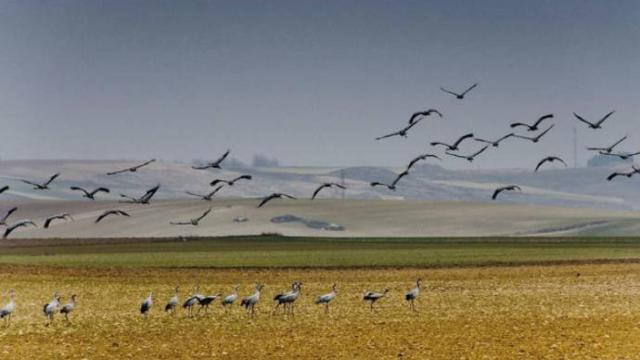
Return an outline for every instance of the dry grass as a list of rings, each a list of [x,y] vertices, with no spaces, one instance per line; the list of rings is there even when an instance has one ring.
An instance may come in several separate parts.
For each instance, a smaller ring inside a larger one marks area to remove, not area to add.
[[[193,358],[333,358],[356,359],[381,358],[428,359],[513,359],[517,358],[618,359],[637,358],[640,341],[640,264],[420,270],[411,269],[345,270],[214,270],[162,269],[83,269],[0,266],[0,287],[3,292],[11,286],[16,289],[18,306],[13,325],[0,330],[0,358],[135,358],[158,359]],[[176,283],[186,292],[198,281],[205,292],[228,292],[234,283],[243,283],[242,293],[249,293],[255,280],[267,283],[257,319],[251,321],[239,306],[226,313],[217,304],[208,315],[189,320],[181,311],[175,318],[160,311]],[[47,328],[39,310],[56,289],[67,295],[75,291],[79,297],[79,306],[70,326],[59,321]],[[296,316],[270,315],[273,304],[270,300],[275,293],[287,289],[294,279],[304,282],[303,295],[296,307]],[[411,313],[401,297],[416,277],[422,277],[427,287],[419,302],[419,313]],[[327,292],[333,280],[338,282],[339,294],[329,316],[312,303],[314,295]],[[383,290],[387,286],[391,291],[376,313],[371,313],[359,298],[364,290]],[[159,296],[149,318],[143,320],[137,313],[138,303],[153,289]]]

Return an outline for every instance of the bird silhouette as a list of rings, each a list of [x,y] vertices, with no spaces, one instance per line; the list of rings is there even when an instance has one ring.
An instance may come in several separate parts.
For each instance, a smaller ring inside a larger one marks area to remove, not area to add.
[[[111,172],[108,172],[106,175],[110,176],[122,173],[131,172],[136,172],[141,168],[146,166],[156,161],[156,159],[152,159],[150,160],[138,165],[124,169]]]
[[[627,160],[632,158],[638,155],[640,155],[640,152],[630,153],[622,153],[624,152],[613,153],[599,152],[600,155],[606,156],[610,156],[617,157],[623,160]]]
[[[493,193],[492,198],[492,200],[496,200],[497,198],[502,192],[507,191],[521,191],[521,189],[519,186],[515,185],[509,185],[501,187],[500,187],[496,189]]]
[[[198,170],[202,170],[210,168],[216,169],[220,169],[222,163],[227,157],[230,153],[230,150],[226,150],[226,152],[216,160],[214,161],[201,166],[192,166],[192,168]]]
[[[442,87],[440,87],[440,90],[446,93],[453,95],[458,99],[461,100],[472,90],[478,86],[478,83],[474,83],[474,84],[461,93],[457,93],[446,89]]]
[[[494,141],[482,139],[480,138],[474,138],[475,141],[485,143],[497,148],[500,144],[503,141],[511,137],[514,137],[515,135],[514,133],[510,133]]]
[[[201,198],[203,200],[208,201],[212,201],[213,196],[218,192],[225,186],[223,185],[217,186],[214,190],[209,193],[205,195],[197,194],[192,192],[186,191],[187,194],[197,197]]]
[[[220,183],[223,183],[228,185],[229,186],[233,186],[237,181],[242,180],[252,180],[252,176],[250,175],[242,175],[230,180],[216,179],[210,182],[210,186],[214,186]]]
[[[445,151],[446,154],[455,157],[467,160],[467,161],[472,162],[476,159],[475,158],[484,152],[489,148],[489,145],[487,145],[474,153],[469,155],[463,155],[457,154],[447,151]]]
[[[622,176],[626,176],[624,177],[630,178],[634,175],[638,173],[640,173],[640,168],[635,166],[632,166],[632,170],[626,172],[618,171],[615,172],[609,175],[607,178],[608,181],[611,181],[617,177]]]
[[[586,124],[587,124],[590,129],[601,129],[603,124],[611,115],[615,113],[615,111],[611,111],[598,121],[594,123],[590,122],[574,112],[573,115],[580,121]]]
[[[340,188],[340,189],[344,190],[347,188],[346,187],[340,184],[336,183],[328,182],[330,183],[324,183],[315,189],[315,190],[312,195],[311,200],[314,200],[319,193],[324,189],[334,187]]]
[[[105,187],[99,187],[91,191],[90,191],[78,186],[73,186],[69,188],[71,189],[69,190],[84,192],[83,197],[87,198],[91,200],[95,200],[95,195],[100,192],[110,193],[109,189]]]
[[[393,132],[389,134],[378,137],[374,140],[381,140],[387,138],[389,138],[395,136],[407,137],[408,135],[407,134],[409,130],[421,121],[422,121],[422,118],[417,118],[416,120],[408,124],[408,125],[401,129],[395,132]]]
[[[15,223],[6,227],[5,231],[3,235],[3,239],[5,239],[15,230],[21,227],[26,227],[30,225],[36,227],[38,226],[32,221],[27,219],[26,220],[22,220]]]
[[[108,216],[113,215],[124,216],[129,217],[130,215],[126,212],[121,210],[115,209],[113,210],[108,210],[102,213],[95,221],[96,224],[102,221],[102,220]]]
[[[24,183],[34,186],[33,190],[47,190],[49,189],[49,185],[60,175],[60,173],[56,173],[47,180],[46,182],[42,183],[37,183],[26,180],[20,180]]]
[[[3,226],[1,225],[7,226],[7,221],[10,216],[16,211],[18,210],[18,207],[11,207],[0,220],[0,226]]]
[[[273,193],[263,198],[259,205],[256,207],[260,208],[272,200],[276,199],[285,198],[296,200],[296,197],[283,193]]]
[[[435,159],[442,160],[439,156],[432,154],[422,154],[412,159],[406,167],[407,171],[413,169],[411,168],[420,161],[423,161],[429,158],[433,158]]]
[[[149,204],[152,198],[160,188],[159,184],[146,191],[144,195],[143,195],[139,198],[135,198],[127,195],[121,194],[119,195],[123,198],[125,198],[128,200],[124,201],[120,201],[126,203],[145,204]]]
[[[539,130],[539,125],[544,121],[548,119],[554,118],[554,114],[548,114],[540,117],[536,122],[531,125],[524,123],[519,122],[513,123],[509,126],[512,128],[523,127],[527,128],[527,131],[535,131]]]
[[[469,133],[462,136],[455,142],[451,145],[443,142],[431,142],[430,145],[433,146],[442,146],[446,147],[448,151],[455,151],[459,150],[459,145],[466,139],[473,138],[474,134],[473,133]]]
[[[559,157],[555,156],[548,156],[541,160],[537,165],[535,169],[535,172],[537,172],[540,168],[543,165],[548,162],[551,163],[555,162],[557,161],[561,163],[566,167],[567,167],[567,165],[565,161]]]
[[[53,220],[65,220],[70,219],[68,220],[73,220],[73,218],[70,214],[66,213],[61,213],[63,214],[59,214],[48,217],[46,219],[43,226],[45,229],[49,227]]]
[[[412,114],[410,118],[408,123],[410,124],[414,123],[417,119],[419,117],[425,117],[430,116],[430,115],[435,113],[436,114],[441,118],[443,117],[442,113],[435,109],[428,109],[430,110],[416,112]]]
[[[550,127],[545,130],[534,137],[529,137],[521,135],[514,135],[514,137],[531,141],[534,143],[538,143],[542,137],[546,135],[555,125],[552,124]]]
[[[596,151],[604,153],[612,153],[614,148],[624,141],[629,137],[625,136],[610,146],[608,147],[587,147],[588,152],[589,151]]]
[[[203,214],[198,217],[185,222],[170,222],[171,225],[189,225],[198,226],[200,221],[208,215],[212,210],[210,206]]]
[[[0,188],[0,194],[1,194],[9,190],[11,188],[7,185]]]

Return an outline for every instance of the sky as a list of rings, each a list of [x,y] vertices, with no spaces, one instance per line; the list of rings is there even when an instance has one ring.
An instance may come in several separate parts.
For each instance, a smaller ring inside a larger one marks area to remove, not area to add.
[[[0,1],[0,159],[142,159],[154,157],[182,161],[215,158],[228,147],[239,160],[249,161],[255,153],[278,158],[282,164],[301,166],[401,165],[419,153],[440,151],[429,146],[429,141],[451,141],[469,131],[483,138],[497,138],[511,131],[507,125],[514,121],[532,122],[543,114],[554,113],[555,128],[537,145],[515,140],[481,156],[472,164],[448,157],[445,166],[479,169],[531,167],[545,155],[560,155],[573,164],[573,128],[577,128],[579,166],[587,161],[586,145],[608,145],[624,135],[630,135],[622,150],[640,151],[640,2],[633,0],[607,1],[454,1],[311,1],[198,1],[36,1]],[[412,112],[431,108],[442,111],[444,118],[429,117],[409,132],[409,137],[377,141],[373,138],[403,127]],[[600,131],[589,130],[573,118],[572,111],[595,120],[613,109],[617,111]],[[475,82],[480,84],[462,102],[438,90],[441,86],[460,91]],[[480,144],[465,143],[461,152],[474,152]]]

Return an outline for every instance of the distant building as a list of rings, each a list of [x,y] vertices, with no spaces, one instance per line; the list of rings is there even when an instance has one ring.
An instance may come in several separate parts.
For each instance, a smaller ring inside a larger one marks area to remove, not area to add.
[[[587,167],[616,167],[624,165],[630,166],[634,164],[633,158],[631,158],[624,160],[616,156],[597,154],[587,161]]]

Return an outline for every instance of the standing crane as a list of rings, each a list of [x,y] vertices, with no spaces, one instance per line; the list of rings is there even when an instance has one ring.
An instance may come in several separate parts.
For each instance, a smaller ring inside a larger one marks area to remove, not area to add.
[[[172,296],[168,302],[165,307],[165,312],[170,312],[175,315],[176,308],[178,304],[179,300],[179,286],[176,286],[174,295]]]
[[[283,306],[283,310],[284,314],[289,313],[293,315],[293,307],[294,303],[300,295],[301,287],[302,283],[298,282],[294,282],[292,285],[292,290],[284,293],[279,294],[274,297],[274,301],[277,301],[277,305],[273,311],[275,313],[281,304]]]
[[[383,298],[389,291],[389,289],[386,289],[382,292],[366,292],[363,297],[364,302],[365,301],[369,301],[370,303],[370,308],[372,312],[373,310],[374,303]]]
[[[66,322],[70,324],[69,315],[75,309],[76,303],[76,294],[73,294],[69,303],[66,304],[61,308],[60,313],[65,316],[64,317]]]
[[[47,319],[45,326],[47,326],[52,322],[54,318],[54,314],[56,313],[58,308],[60,305],[60,297],[57,291],[56,293],[55,291],[52,301],[51,301],[43,306],[43,312]]]
[[[150,292],[149,296],[141,303],[140,308],[140,312],[142,316],[146,317],[148,313],[151,309],[153,305],[153,292]]]
[[[200,302],[200,300],[204,298],[204,296],[203,295],[199,293],[199,286],[196,286],[195,290],[195,294],[191,295],[183,304],[183,308],[188,311],[188,316],[192,316],[193,305],[194,306]]]
[[[4,307],[0,308],[0,319],[4,319],[6,326],[10,324],[13,312],[14,312],[16,304],[15,305],[14,294],[14,290],[10,288],[9,293],[9,301]]]
[[[223,295],[219,293],[218,294],[206,296],[203,297],[198,300],[200,307],[198,311],[199,313],[203,308],[205,311],[205,315],[208,311],[208,308],[210,304],[214,302],[217,298],[218,298]]]
[[[416,280],[416,286],[410,290],[405,294],[405,300],[409,302],[410,308],[411,310],[416,311],[414,301],[416,300],[420,293],[421,289],[421,279]]]
[[[226,308],[227,308],[228,305],[232,305],[238,298],[239,297],[238,293],[239,285],[237,285],[233,287],[233,293],[227,296],[221,301],[221,305]]]
[[[336,287],[336,283],[333,283],[331,292],[323,295],[318,296],[315,300],[315,304],[324,304],[325,306],[325,313],[329,313],[329,305],[332,300],[336,297],[337,293]]]
[[[255,306],[258,302],[260,298],[261,291],[265,285],[258,283],[256,286],[254,294],[251,295],[243,298],[241,301],[241,306],[244,306],[247,311],[250,311],[251,317],[255,317]]]

